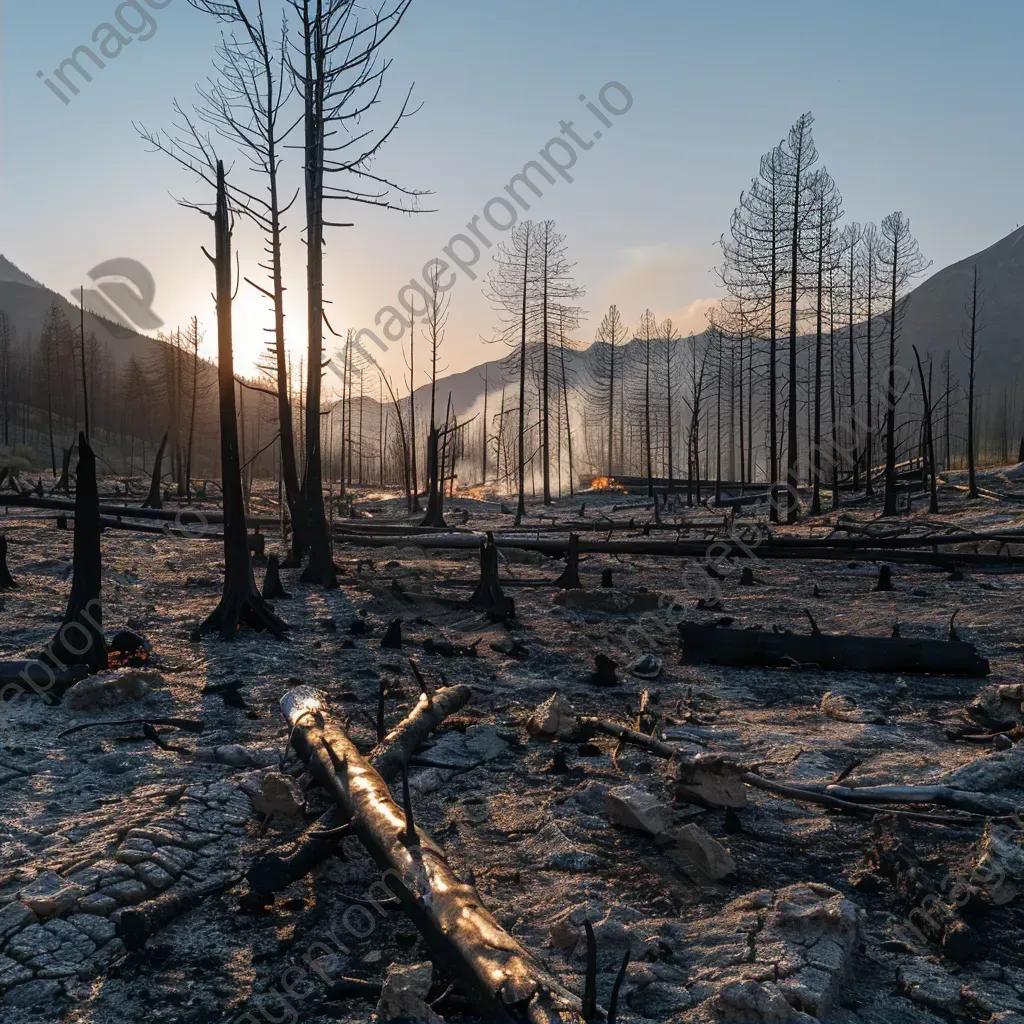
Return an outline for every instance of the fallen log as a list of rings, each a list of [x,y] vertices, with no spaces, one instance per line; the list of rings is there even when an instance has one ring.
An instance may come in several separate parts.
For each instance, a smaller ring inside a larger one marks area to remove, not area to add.
[[[458,879],[438,844],[420,828],[411,839],[405,835],[407,816],[391,796],[386,783],[333,720],[314,689],[300,686],[284,695],[281,703],[298,751],[349,818],[356,835],[381,869],[385,871],[405,912],[411,917],[439,961],[466,989],[480,1012],[490,1021],[503,1024],[575,1024],[583,1021],[581,999],[569,990],[505,930],[486,909],[474,888]]]
[[[983,678],[989,674],[989,661],[980,656],[973,645],[964,642],[906,638],[869,637],[849,635],[801,635],[753,630],[739,630],[681,623],[679,627],[682,643],[684,664],[711,664],[736,667],[766,667],[791,668],[803,666],[826,670],[932,674]]]
[[[473,694],[469,686],[457,685],[437,690],[430,699],[423,693],[413,709],[405,719],[384,736],[369,756],[370,764],[386,782],[394,781],[418,749],[444,720],[466,705]],[[251,866],[247,876],[250,887],[256,892],[269,893],[280,891],[305,875],[330,855],[338,838],[337,830],[346,824],[346,819],[340,808],[333,807],[314,823],[289,853],[275,852],[259,857]]]

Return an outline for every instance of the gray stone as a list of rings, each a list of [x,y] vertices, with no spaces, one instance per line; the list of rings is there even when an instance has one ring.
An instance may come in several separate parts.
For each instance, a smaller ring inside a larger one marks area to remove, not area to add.
[[[134,879],[114,883],[103,888],[102,894],[114,899],[121,906],[138,903],[150,896],[150,891],[144,883]]]
[[[631,993],[628,998],[629,1007],[645,1018],[661,1020],[667,1015],[687,1009],[692,1006],[693,1000],[685,988],[678,986],[655,981]]]
[[[620,786],[608,790],[604,796],[604,803],[610,820],[613,824],[647,833],[653,836],[661,835],[667,830],[671,822],[671,808],[653,795],[635,786]]]
[[[0,910],[0,943],[12,933],[37,920],[36,916],[32,911],[19,901],[14,901]]]
[[[897,978],[903,987],[904,993],[908,998],[930,1009],[956,1016],[962,1015],[961,990],[961,981],[950,974],[940,965],[918,958],[911,962],[900,966],[897,971]]]
[[[34,1006],[53,1001],[62,991],[62,987],[56,980],[35,980],[17,986],[9,990],[4,997],[4,1003],[8,1005],[25,1007]]]
[[[737,863],[725,847],[697,825],[690,823],[675,831],[674,836],[680,848],[691,862],[699,875],[710,880],[717,881],[735,872]]]
[[[32,972],[29,968],[6,956],[0,954],[0,987],[5,988],[32,979]]]

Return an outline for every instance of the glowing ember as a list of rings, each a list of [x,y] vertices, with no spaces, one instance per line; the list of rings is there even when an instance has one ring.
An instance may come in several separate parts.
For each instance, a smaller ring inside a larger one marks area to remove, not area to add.
[[[590,490],[593,491],[605,491],[623,493],[627,493],[627,489],[617,482],[613,477],[605,476],[600,476],[593,479]]]

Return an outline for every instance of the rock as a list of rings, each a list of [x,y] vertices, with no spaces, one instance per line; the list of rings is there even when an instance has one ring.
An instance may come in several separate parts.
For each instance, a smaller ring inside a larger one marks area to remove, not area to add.
[[[699,875],[713,881],[717,881],[735,872],[737,863],[725,847],[705,831],[693,823],[684,826],[672,833],[680,848],[692,863]]]
[[[537,708],[526,723],[527,730],[531,736],[544,736],[564,739],[572,737],[579,732],[578,716],[572,705],[556,692],[550,698]]]
[[[911,1000],[938,1012],[955,1016],[963,1016],[963,1006],[961,1000],[961,982],[938,964],[919,958],[910,963],[901,965],[897,971],[897,977],[904,990],[904,994]]]
[[[55,980],[35,980],[17,986],[8,990],[4,997],[4,1003],[8,1005],[25,1007],[34,1006],[53,1001],[62,991],[62,986]]]
[[[275,814],[295,818],[301,817],[305,809],[306,801],[297,783],[291,777],[273,769],[264,775],[259,789],[249,796],[256,812],[270,816]]]
[[[643,1017],[656,1020],[664,1020],[666,1016],[689,1008],[693,1005],[693,1000],[685,988],[659,981],[655,981],[631,992],[628,998],[629,1007]]]
[[[646,654],[636,660],[632,665],[630,671],[633,676],[646,680],[653,680],[658,678],[662,672],[662,659],[653,654]]]
[[[6,988],[31,980],[33,972],[16,961],[4,955],[0,955],[0,988]]]
[[[36,914],[21,902],[15,901],[0,909],[0,945],[10,935],[37,920]]]
[[[626,828],[638,830],[654,836],[661,835],[669,828],[671,821],[671,808],[649,793],[634,786],[619,786],[607,791],[604,796],[605,808],[612,823]]]
[[[18,895],[22,904],[41,919],[51,918],[65,914],[75,906],[79,899],[87,894],[88,890],[83,886],[67,882],[60,876],[51,871],[39,876]]]
[[[822,713],[836,720],[856,723],[879,724],[885,724],[886,719],[879,711],[869,708],[859,708],[855,701],[848,697],[828,690],[821,698],[820,707]]]
[[[125,702],[142,700],[154,687],[164,685],[164,677],[158,672],[127,668],[91,676],[73,685],[65,694],[64,703],[68,708],[78,710],[90,710],[114,707]]]
[[[530,861],[542,867],[554,870],[571,871],[592,871],[598,867],[598,858],[591,852],[583,849],[569,839],[558,825],[552,822],[521,845],[522,854]]]
[[[673,759],[673,771],[675,779],[675,795],[678,800],[706,807],[717,808],[727,807],[740,808],[746,805],[746,787],[742,780],[743,768],[713,754],[702,754],[692,757],[687,755]]]
[[[993,825],[989,823],[982,838],[977,863],[971,879],[983,886],[991,900],[998,905],[1009,903],[1024,889],[1024,851],[1018,830]]]
[[[996,752],[976,759],[958,769],[940,776],[928,784],[945,785],[955,789],[974,792],[992,792],[1000,789],[1024,785],[1024,744],[1019,744],[1008,750]]]
[[[498,735],[496,728],[491,725],[480,724],[472,726],[463,733],[452,731],[445,733],[442,737],[430,750],[429,757],[442,763],[467,765],[483,761],[490,761],[508,752],[509,748],[508,743]]]
[[[443,1024],[443,1020],[425,1002],[432,980],[432,965],[428,962],[409,965],[392,964],[388,969],[376,1011],[376,1020],[382,1024],[393,1021],[399,1021],[420,1024]]]
[[[851,978],[854,954],[858,945],[860,914],[856,906],[830,886],[814,883],[800,883],[775,891],[757,890],[729,903],[709,919],[686,922],[676,946],[681,964],[687,971],[687,991],[719,1020],[745,1022],[833,1020],[842,990]]]

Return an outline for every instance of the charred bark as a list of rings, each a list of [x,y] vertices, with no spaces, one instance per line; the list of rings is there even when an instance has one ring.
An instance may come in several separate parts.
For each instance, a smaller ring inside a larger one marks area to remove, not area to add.
[[[976,677],[986,677],[989,672],[988,660],[980,656],[973,645],[967,643],[906,638],[891,638],[845,635],[799,635],[751,630],[720,629],[713,626],[680,624],[684,661],[688,664],[711,664],[740,667],[761,666],[787,668],[812,667],[822,670],[858,671],[897,673],[901,672]]]
[[[262,591],[263,600],[282,599],[287,599],[291,596],[285,591],[279,575],[279,559],[277,553],[272,553],[269,557],[267,570],[264,579]]]
[[[242,483],[235,403],[235,384],[233,370],[231,232],[223,162],[217,161],[217,201],[215,223],[216,244],[214,262],[216,275],[216,299],[218,323],[218,370],[224,527],[225,576],[222,598],[216,607],[197,629],[198,636],[215,632],[224,640],[231,640],[240,626],[244,624],[256,629],[266,629],[278,637],[289,627],[276,615],[257,590],[249,551]]]
[[[149,491],[146,499],[142,506],[143,508],[162,509],[161,486],[161,469],[163,456],[168,440],[168,433],[165,431],[154,460],[154,467]]]
[[[17,584],[10,572],[7,563],[7,557],[8,543],[5,536],[0,535],[0,591],[17,588]]]
[[[370,764],[386,782],[394,781],[418,749],[446,718],[466,705],[473,694],[468,686],[458,685],[437,690],[430,699],[422,694],[409,715],[397,726],[386,734],[369,756]],[[332,807],[301,838],[290,853],[284,854],[277,852],[265,855],[254,861],[247,876],[250,886],[257,892],[270,893],[279,891],[301,878],[330,855],[339,837],[337,830],[345,825],[346,820],[340,808]]]
[[[348,818],[356,835],[381,869],[398,900],[437,957],[466,989],[480,1013],[493,1022],[529,1021],[533,1024],[577,1024],[583,1020],[580,1000],[497,923],[474,888],[458,879],[441,848],[423,829],[417,829],[412,842],[405,835],[406,814],[392,798],[386,782],[332,719],[314,690],[302,686],[286,694],[281,703],[298,751]]]
[[[562,589],[582,589],[578,571],[579,549],[579,535],[570,532],[568,550],[566,556],[566,567],[553,585]]]
[[[72,587],[63,621],[54,640],[41,657],[58,669],[71,665],[86,665],[93,673],[107,668],[107,648],[102,628],[101,583],[100,519],[95,456],[84,435],[80,432],[74,524]]]
[[[494,542],[492,534],[488,533],[486,540],[480,545],[480,581],[469,601],[470,607],[486,612],[491,621],[504,622],[513,617],[515,613],[514,599],[505,596],[501,588],[498,572],[498,549]]]

